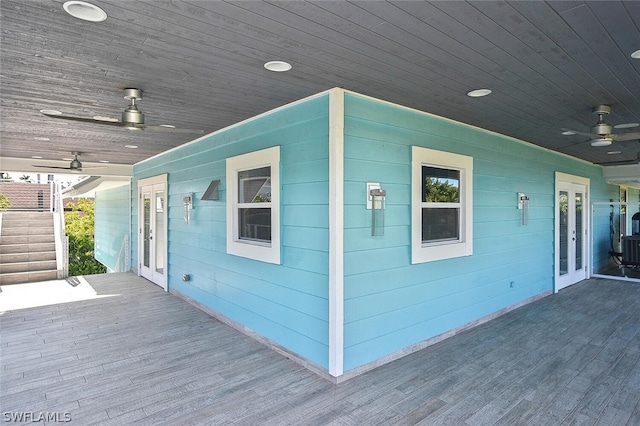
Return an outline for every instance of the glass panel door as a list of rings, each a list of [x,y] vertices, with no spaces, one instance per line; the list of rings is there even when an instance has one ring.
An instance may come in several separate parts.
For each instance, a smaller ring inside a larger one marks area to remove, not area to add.
[[[166,264],[167,248],[167,215],[166,180],[161,177],[140,180],[138,188],[140,194],[139,203],[139,221],[140,225],[138,241],[139,247],[139,274],[149,280],[167,290]],[[147,185],[146,181],[150,181]]]
[[[556,276],[555,291],[559,290],[587,278],[588,249],[586,245],[588,241],[586,208],[587,204],[587,185],[570,182],[559,182],[557,187],[556,214],[557,237],[556,268]]]

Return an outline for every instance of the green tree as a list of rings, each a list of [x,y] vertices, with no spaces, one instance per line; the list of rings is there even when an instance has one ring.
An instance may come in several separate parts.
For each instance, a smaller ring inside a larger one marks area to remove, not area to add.
[[[107,268],[94,258],[94,215],[95,207],[94,200],[83,198],[67,203],[66,207],[72,210],[65,213],[65,225],[66,233],[69,238],[69,275],[73,276],[105,273]]]
[[[29,182],[30,180],[30,175],[22,175],[19,179],[22,181]]]
[[[454,203],[459,202],[459,192],[458,187],[445,180],[441,180],[436,178],[427,177],[425,181],[425,202],[450,202]]]
[[[9,200],[4,194],[0,193],[0,211],[4,211],[12,206],[11,202]]]

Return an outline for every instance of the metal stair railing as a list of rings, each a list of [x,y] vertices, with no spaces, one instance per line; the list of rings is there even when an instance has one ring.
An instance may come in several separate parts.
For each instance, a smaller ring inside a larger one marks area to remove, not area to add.
[[[67,278],[68,276],[69,254],[69,241],[65,229],[64,206],[63,202],[62,189],[60,183],[55,182],[55,192],[53,210],[54,228],[55,238],[56,258],[58,274],[58,279]]]

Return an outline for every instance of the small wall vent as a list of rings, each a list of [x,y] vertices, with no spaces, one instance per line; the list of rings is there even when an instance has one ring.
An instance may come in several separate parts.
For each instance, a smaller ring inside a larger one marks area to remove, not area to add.
[[[218,201],[219,199],[219,191],[220,179],[217,179],[212,181],[208,187],[201,198],[201,200]]]

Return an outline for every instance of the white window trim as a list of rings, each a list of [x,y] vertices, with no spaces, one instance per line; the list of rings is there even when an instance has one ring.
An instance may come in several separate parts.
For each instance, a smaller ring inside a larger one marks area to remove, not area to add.
[[[473,157],[425,148],[413,146],[412,153],[412,264],[422,263],[464,256],[469,256],[473,254]],[[460,239],[456,241],[445,241],[441,243],[422,244],[422,169],[424,165],[436,167],[460,170],[461,189],[460,198],[462,204],[460,222]]]
[[[280,146],[273,147],[229,158],[226,161],[226,176],[227,188],[226,192],[227,210],[227,253],[270,263],[280,264],[280,187],[279,178]],[[271,202],[260,206],[271,208],[271,243],[238,239],[238,209],[241,205],[238,201],[238,173],[242,171],[260,168],[270,166],[271,170]]]

